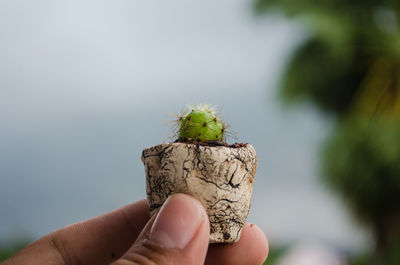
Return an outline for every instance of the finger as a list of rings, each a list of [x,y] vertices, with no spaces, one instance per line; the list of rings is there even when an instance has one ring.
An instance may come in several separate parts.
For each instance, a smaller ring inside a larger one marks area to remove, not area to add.
[[[268,242],[263,232],[260,228],[255,225],[251,224],[247,224],[243,227],[242,234],[240,240],[236,243],[228,245],[220,244],[214,244],[210,245],[207,256],[205,265],[259,265],[263,264],[268,254]]]
[[[34,242],[11,258],[13,264],[90,264],[108,264],[121,256],[133,243],[146,223],[149,219],[149,210],[147,200],[142,200],[103,215],[65,227],[46,236]]]
[[[207,215],[203,207],[199,201],[187,195],[181,194],[177,194],[170,197],[164,204],[155,217],[151,219],[133,245],[122,258],[116,261],[113,265],[172,265],[199,265],[204,263],[209,241],[209,223]]]
[[[140,201],[123,207],[101,216],[70,226],[55,232],[50,239],[54,245],[60,246],[60,249],[67,249],[70,255],[81,263],[77,264],[108,264],[122,255],[133,243],[146,223],[149,219],[149,212],[147,200]]]

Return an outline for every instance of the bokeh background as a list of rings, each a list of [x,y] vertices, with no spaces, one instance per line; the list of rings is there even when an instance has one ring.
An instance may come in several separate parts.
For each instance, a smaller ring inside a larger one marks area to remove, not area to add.
[[[253,143],[259,156],[259,166],[249,221],[258,224],[268,236],[271,246],[270,258],[264,264],[291,265],[400,264],[400,122],[400,5],[397,1],[293,0],[147,1],[97,1],[3,0],[0,4],[0,262],[28,242],[65,225],[97,215],[145,197],[144,169],[139,157],[143,148],[170,140],[172,133],[168,122],[189,103],[209,103],[221,107],[224,118],[238,134],[236,141]]]

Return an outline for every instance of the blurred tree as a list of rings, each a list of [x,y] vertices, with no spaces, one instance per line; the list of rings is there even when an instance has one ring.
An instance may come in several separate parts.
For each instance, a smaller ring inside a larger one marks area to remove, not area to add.
[[[385,251],[400,243],[400,160],[400,123],[382,120],[373,120],[365,122],[349,119],[337,127],[325,145],[323,159],[324,176],[327,183],[342,194],[355,215],[372,229],[376,242],[376,255],[385,256]]]
[[[324,145],[321,161],[324,180],[346,200],[355,216],[373,231],[376,246],[375,257],[377,264],[400,264],[400,233],[400,0],[256,0],[255,9],[258,14],[277,12],[302,23],[309,31],[308,37],[293,53],[282,79],[280,93],[283,100],[288,103],[310,101],[319,109],[336,118],[335,129]]]

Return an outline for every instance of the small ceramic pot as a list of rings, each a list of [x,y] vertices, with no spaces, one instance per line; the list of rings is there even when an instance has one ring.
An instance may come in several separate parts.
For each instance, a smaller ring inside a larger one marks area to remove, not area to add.
[[[154,215],[170,195],[176,193],[185,193],[198,199],[203,205],[207,211],[210,223],[210,243],[233,243],[238,241],[250,209],[252,193],[257,166],[257,158],[255,150],[250,144],[239,144],[227,146],[215,146],[187,143],[164,143],[143,150],[142,159],[145,166],[146,178],[146,190],[150,208],[150,214]]]

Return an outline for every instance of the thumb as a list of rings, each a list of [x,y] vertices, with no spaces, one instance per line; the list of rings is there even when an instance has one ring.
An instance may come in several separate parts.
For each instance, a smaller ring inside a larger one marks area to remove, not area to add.
[[[199,265],[204,263],[207,251],[209,239],[209,223],[207,215],[201,203],[197,200],[187,195],[181,194],[175,194],[168,198],[156,216],[154,216],[147,224],[132,247],[118,260],[112,264],[115,265]]]

